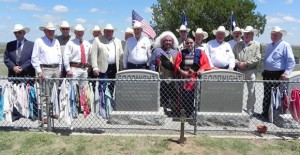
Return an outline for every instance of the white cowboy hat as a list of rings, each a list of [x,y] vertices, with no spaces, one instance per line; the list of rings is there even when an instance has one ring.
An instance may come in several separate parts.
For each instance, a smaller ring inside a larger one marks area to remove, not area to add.
[[[24,27],[20,24],[17,24],[13,27],[15,28],[11,31],[14,32],[15,32],[23,30],[27,33],[31,30],[30,29],[26,27]]]
[[[186,28],[186,26],[185,25],[181,25],[179,29],[176,29],[177,32],[184,31],[185,31],[189,32],[190,30],[190,28]]]
[[[61,25],[58,26],[60,27],[64,27],[66,28],[70,27],[69,23],[66,21],[62,21]]]
[[[243,31],[243,33],[253,32],[254,35],[256,35],[260,32],[256,29],[255,29],[251,26],[246,26],[246,27]]]
[[[242,36],[243,34],[243,29],[241,29],[238,27],[234,27],[233,31],[231,33],[232,36],[233,34],[233,32],[234,32],[240,32]]]
[[[130,33],[130,34],[134,35],[133,29],[129,27],[127,27],[125,31],[126,33]]]
[[[283,35],[281,36],[285,36],[287,33],[287,31],[282,29],[278,26],[274,26],[271,31],[271,33],[278,32],[279,32]]]
[[[196,32],[192,31],[194,37],[196,34],[201,34],[205,37],[202,38],[204,39],[208,38],[208,33],[202,30],[202,28],[197,28]]]
[[[217,30],[213,30],[213,34],[216,35],[217,32],[221,32],[225,33],[225,37],[227,37],[229,34],[229,32],[230,31],[226,30],[224,26],[219,26]]]
[[[84,31],[85,29],[81,24],[77,24],[74,29],[73,27],[72,30],[73,32],[78,31]]]
[[[103,30],[110,30],[117,31],[117,29],[113,28],[113,27],[111,24],[107,24]]]
[[[101,31],[100,27],[97,25],[96,26],[95,25],[93,29],[91,29],[92,34],[94,31]]]
[[[49,22],[47,23],[43,26],[39,27],[40,30],[43,31],[46,29],[51,30],[56,30],[57,29],[52,22]]]
[[[138,29],[139,28],[144,29],[145,27],[140,23],[142,22],[136,21],[135,20],[133,27],[132,25],[132,29]]]

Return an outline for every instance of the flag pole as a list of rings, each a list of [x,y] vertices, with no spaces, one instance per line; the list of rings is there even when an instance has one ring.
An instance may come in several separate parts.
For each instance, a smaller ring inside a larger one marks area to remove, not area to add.
[[[233,26],[232,23],[232,19],[233,11],[231,11],[230,20],[230,33],[229,37],[230,35],[229,40],[231,40],[232,26]]]

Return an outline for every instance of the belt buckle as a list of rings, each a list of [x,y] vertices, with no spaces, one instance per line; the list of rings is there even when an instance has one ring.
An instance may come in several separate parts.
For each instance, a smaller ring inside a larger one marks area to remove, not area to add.
[[[85,68],[85,64],[80,63],[79,65],[81,69],[84,69]]]

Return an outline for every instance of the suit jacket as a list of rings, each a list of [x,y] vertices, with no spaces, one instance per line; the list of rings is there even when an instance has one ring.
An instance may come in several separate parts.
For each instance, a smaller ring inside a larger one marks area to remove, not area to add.
[[[94,71],[97,70],[99,70],[99,72],[104,73],[107,71],[108,66],[108,62],[109,54],[106,47],[103,43],[100,42],[98,37],[96,37],[93,42],[91,50],[91,64]]]
[[[123,60],[123,49],[122,44],[120,40],[114,37],[112,39],[114,43],[115,47],[116,55],[115,53],[116,57],[115,61],[116,63],[117,71],[121,70],[123,65],[122,66],[123,62],[122,64]],[[109,42],[104,36],[100,36],[99,38],[100,42],[104,44],[108,44]]]
[[[34,43],[35,42],[29,41],[25,39],[23,47],[21,53],[19,63],[18,65],[16,61],[17,55],[17,40],[12,41],[8,43],[7,43],[4,55],[4,62],[8,68],[8,77],[34,77],[35,75],[35,70],[32,65],[31,62],[31,57],[33,49]],[[17,74],[16,75],[12,68],[16,66],[18,66],[22,67],[23,71],[21,73]]]
[[[257,69],[257,67],[261,59],[261,46],[259,42],[255,41],[250,41],[248,45],[245,45],[244,41],[243,41],[236,43],[236,44],[233,49],[233,52],[235,56],[235,61],[236,65],[240,62],[246,62],[246,70],[255,69]]]

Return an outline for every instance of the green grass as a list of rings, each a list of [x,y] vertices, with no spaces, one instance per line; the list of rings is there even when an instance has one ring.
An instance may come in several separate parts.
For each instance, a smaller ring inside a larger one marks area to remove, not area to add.
[[[160,154],[176,154],[180,155],[193,154],[206,154],[210,155],[219,154],[255,154],[278,155],[284,154],[295,155],[300,155],[300,140],[295,140],[288,141],[280,140],[268,140],[258,139],[254,140],[244,139],[232,139],[228,138],[224,139],[211,138],[206,136],[192,137],[187,137],[187,143],[183,146],[173,142],[170,138],[160,137],[148,137],[108,136],[92,135],[94,136],[86,135],[79,135],[63,136],[52,133],[28,132],[6,132],[0,131],[0,154],[17,154],[21,155],[26,154],[42,154],[46,155],[59,154],[69,155],[82,154],[86,155],[91,154],[139,154],[153,155]]]

